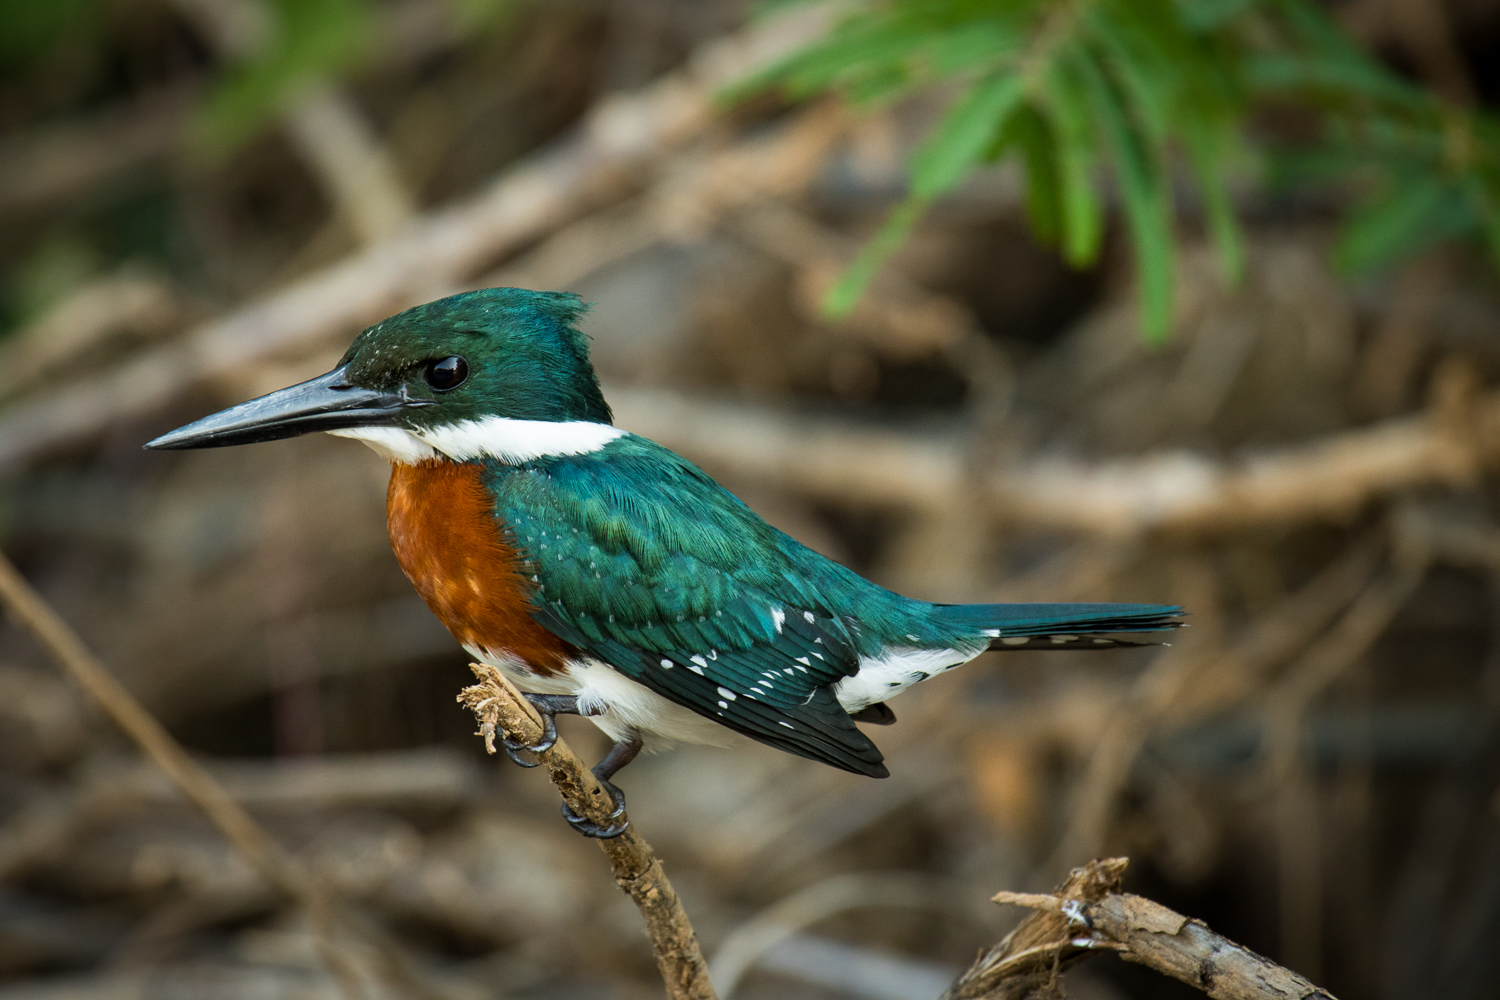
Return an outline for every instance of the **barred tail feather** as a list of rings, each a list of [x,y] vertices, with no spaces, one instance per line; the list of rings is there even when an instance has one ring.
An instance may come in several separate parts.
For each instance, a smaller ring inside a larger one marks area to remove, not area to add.
[[[1036,603],[1030,604],[940,605],[942,615],[956,622],[973,626],[993,635],[989,649],[996,650],[1083,648],[1112,648],[1153,644],[1110,637],[1102,634],[1167,631],[1184,625],[1178,618],[1184,613],[1179,606],[1138,604]]]

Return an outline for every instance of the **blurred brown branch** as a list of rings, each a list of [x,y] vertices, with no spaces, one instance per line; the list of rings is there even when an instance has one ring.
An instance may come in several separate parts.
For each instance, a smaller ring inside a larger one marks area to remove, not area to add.
[[[944,994],[943,1000],[1022,1000],[1062,995],[1056,982],[1062,969],[1102,949],[1198,988],[1216,1000],[1334,1000],[1331,995],[1300,976],[1209,930],[1207,926],[1142,897],[1117,892],[1128,860],[1117,858],[1094,861],[1076,870],[1050,895],[1002,892],[993,899],[1037,910],[995,947],[986,953]]]
[[[1040,527],[1125,538],[1151,531],[1224,531],[1351,515],[1374,497],[1411,486],[1464,480],[1500,439],[1500,393],[1473,400],[1462,431],[1437,413],[1395,419],[1228,462],[1182,450],[1102,462],[1053,457],[1014,460],[992,470],[979,486],[992,514]],[[854,423],[790,415],[746,405],[700,401],[660,392],[612,389],[611,398],[621,425],[711,466],[764,478],[818,499],[941,513],[968,489],[958,437],[893,431]]]
[[[396,955],[386,947],[369,948],[368,955],[356,955],[342,939],[339,930],[364,931],[341,906],[322,880],[287,853],[201,765],[194,761],[174,738],[114,676],[8,560],[0,554],[0,598],[16,620],[36,636],[68,674],[210,820],[252,866],[281,893],[304,909],[312,926],[319,953],[345,995],[353,1000],[365,996],[364,982],[376,978],[412,987],[405,970],[398,969]],[[416,989],[418,996],[439,995],[425,989]]]
[[[715,1000],[716,995],[695,932],[674,889],[649,844],[631,828],[617,837],[598,841],[613,868],[617,882],[642,912],[669,998],[673,1000]],[[527,745],[538,743],[544,730],[533,707],[495,667],[474,662],[471,666],[479,682],[460,693],[458,700],[476,714],[488,753],[495,753],[494,740],[498,734]],[[608,826],[611,801],[583,761],[559,738],[551,748],[537,755],[572,812]]]

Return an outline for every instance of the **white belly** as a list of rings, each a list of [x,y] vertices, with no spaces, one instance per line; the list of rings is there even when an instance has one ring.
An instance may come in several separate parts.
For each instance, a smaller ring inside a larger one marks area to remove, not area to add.
[[[604,663],[592,658],[568,662],[566,672],[546,677],[535,673],[513,656],[465,647],[473,657],[501,669],[521,690],[539,694],[572,695],[578,697],[580,710],[615,742],[625,739],[633,732],[642,736],[646,750],[658,750],[677,742],[727,746],[738,740],[738,734],[656,693]],[[973,659],[980,651],[903,649],[888,649],[882,656],[862,658],[858,672],[836,683],[832,688],[842,708],[851,713],[895,696],[914,684]]]
[[[565,673],[549,676],[538,675],[512,656],[465,647],[475,658],[499,668],[520,690],[540,694],[572,695],[578,697],[580,710],[612,740],[620,741],[635,733],[641,736],[646,750],[653,751],[681,742],[725,746],[732,745],[739,737],[735,732],[665,698],[600,661],[587,659],[568,662]]]

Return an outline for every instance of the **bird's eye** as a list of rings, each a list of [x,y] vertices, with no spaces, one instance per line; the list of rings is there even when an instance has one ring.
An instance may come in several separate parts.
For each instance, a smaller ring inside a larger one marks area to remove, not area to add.
[[[435,391],[446,391],[455,388],[464,382],[468,373],[467,364],[463,358],[456,356],[450,356],[433,362],[428,366],[425,377],[426,381]]]

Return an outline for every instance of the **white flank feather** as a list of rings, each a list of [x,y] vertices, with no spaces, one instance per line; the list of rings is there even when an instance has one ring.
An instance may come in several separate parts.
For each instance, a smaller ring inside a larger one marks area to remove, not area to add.
[[[836,683],[833,690],[841,706],[852,713],[895,696],[914,684],[973,659],[983,650],[968,652],[950,649],[920,649],[899,647],[886,649],[880,657],[862,657],[857,673]]]

